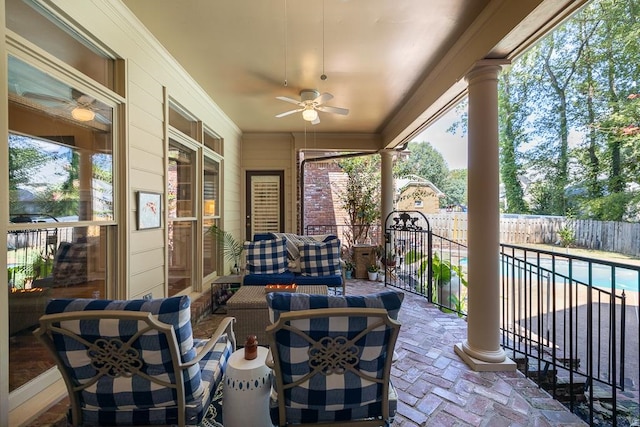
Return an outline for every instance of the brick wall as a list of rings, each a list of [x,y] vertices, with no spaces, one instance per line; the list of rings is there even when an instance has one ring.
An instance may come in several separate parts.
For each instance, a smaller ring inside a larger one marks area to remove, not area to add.
[[[336,221],[336,210],[339,206],[340,202],[337,197],[336,188],[344,185],[336,179],[336,175],[341,175],[341,170],[335,161],[328,161],[326,162],[310,162],[306,164],[305,171],[304,210],[305,224],[328,225],[342,223]]]

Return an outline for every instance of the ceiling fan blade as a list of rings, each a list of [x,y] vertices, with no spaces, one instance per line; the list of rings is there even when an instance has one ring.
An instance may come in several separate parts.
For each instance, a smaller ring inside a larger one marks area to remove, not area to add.
[[[301,109],[297,109],[284,112],[277,115],[274,117],[279,118],[284,117],[295,113],[300,112],[304,110],[304,108],[299,108]]]
[[[294,104],[299,105],[301,105],[301,103],[299,100],[295,100],[291,98],[283,96],[277,96],[276,99],[277,99]]]
[[[96,113],[95,118],[95,120],[103,124],[111,125],[111,120],[99,113]]]
[[[314,99],[313,102],[317,104],[318,105],[322,104],[332,99],[333,99],[333,95],[329,93],[325,92],[326,93],[323,93]]]
[[[323,112],[332,113],[342,115],[348,115],[349,111],[348,109],[338,107],[326,106],[317,106],[316,109]]]
[[[66,103],[70,103],[71,101],[66,99],[54,96],[36,93],[30,92],[26,92],[21,95],[23,96],[31,99],[51,102]]]

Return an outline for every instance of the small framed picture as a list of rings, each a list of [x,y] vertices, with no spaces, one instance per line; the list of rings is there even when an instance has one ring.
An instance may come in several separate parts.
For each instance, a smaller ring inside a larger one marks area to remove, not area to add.
[[[161,194],[157,193],[139,191],[137,194],[137,212],[138,230],[160,228],[161,226]]]

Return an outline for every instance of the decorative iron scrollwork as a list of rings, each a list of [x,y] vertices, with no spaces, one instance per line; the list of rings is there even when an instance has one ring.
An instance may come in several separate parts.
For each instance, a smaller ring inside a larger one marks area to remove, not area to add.
[[[323,375],[340,374],[344,374],[347,368],[351,368],[359,363],[359,350],[345,337],[326,337],[315,343],[309,350],[309,366],[320,371]]]
[[[113,339],[107,340],[102,338],[97,340],[87,349],[87,354],[90,358],[92,367],[101,372],[103,372],[112,377],[130,377],[139,371],[143,364],[138,351],[129,347],[125,347],[122,341],[118,339]]]
[[[393,218],[394,224],[390,225],[389,229],[393,230],[408,231],[422,231],[424,228],[416,223],[421,219],[418,217],[411,217],[407,212],[403,212],[398,216]]]

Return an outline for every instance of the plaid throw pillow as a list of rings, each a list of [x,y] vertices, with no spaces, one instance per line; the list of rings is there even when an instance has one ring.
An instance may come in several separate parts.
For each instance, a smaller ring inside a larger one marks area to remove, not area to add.
[[[340,239],[334,239],[327,242],[310,242],[299,245],[301,270],[303,275],[310,276],[341,275],[340,260]]]
[[[281,274],[287,271],[288,262],[287,255],[286,243],[285,239],[279,238],[275,239],[252,242],[245,242],[244,247],[246,255],[246,265],[248,273],[253,274]]]

